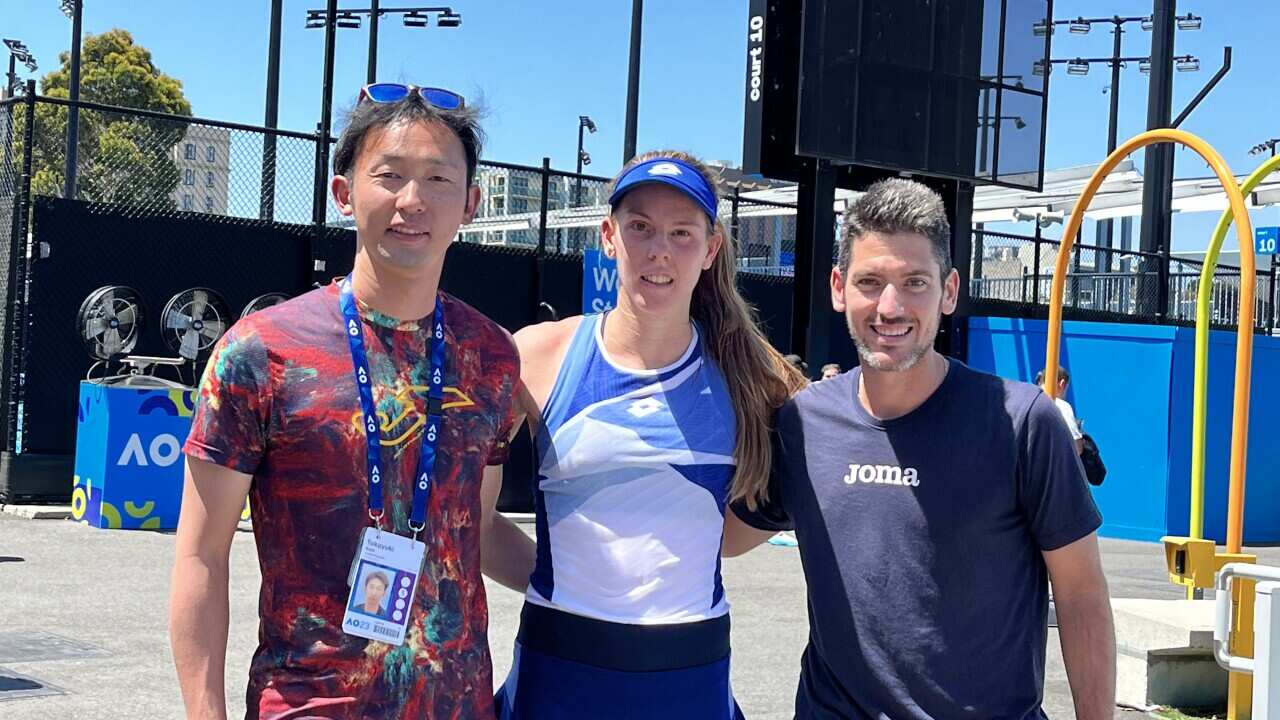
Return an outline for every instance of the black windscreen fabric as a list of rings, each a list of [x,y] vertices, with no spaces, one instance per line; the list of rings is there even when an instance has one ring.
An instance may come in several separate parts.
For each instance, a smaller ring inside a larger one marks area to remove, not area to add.
[[[31,268],[26,338],[24,352],[23,451],[67,456],[74,452],[78,385],[94,362],[84,348],[75,320],[83,300],[100,286],[121,285],[137,289],[144,303],[140,340],[132,354],[174,357],[161,338],[161,311],[171,297],[193,287],[210,288],[225,298],[233,321],[253,298],[272,291],[295,296],[349,271],[355,245],[352,231],[327,227],[317,240],[314,227],[199,215],[147,214],[103,205],[41,197],[33,203],[33,243],[39,250]],[[541,264],[541,297],[562,318],[581,313],[582,256],[551,254],[539,261],[533,251],[457,242],[449,251],[441,287],[513,332],[535,321],[538,315],[538,269]],[[766,335],[783,352],[789,347],[792,279],[741,273],[738,280],[744,296],[757,307]],[[532,470],[525,448],[510,467],[517,497],[525,497]],[[192,382],[192,367],[182,368],[184,381]],[[324,260],[324,270],[313,270],[315,259]]]
[[[799,92],[796,104],[796,151],[800,156],[971,181],[985,180],[1025,187],[1040,187],[1045,84],[1038,66],[1047,56],[1048,42],[1042,28],[1050,8],[1046,0],[806,0],[803,5]],[[767,123],[759,132],[767,138]]]
[[[160,312],[171,297],[189,288],[207,287],[225,297],[234,320],[254,297],[270,292],[297,295],[309,289],[311,227],[247,221],[211,216],[181,217],[172,215],[122,214],[108,206],[38,196],[33,204],[33,240],[41,255],[31,265],[25,357],[23,451],[62,454],[74,452],[78,384],[94,362],[84,349],[75,320],[81,304],[92,291],[106,285],[126,285],[139,291],[145,305],[141,336],[133,354],[174,357],[161,338]],[[184,378],[190,383],[191,367],[183,368]]]
[[[162,341],[160,315],[169,298],[189,288],[206,287],[226,299],[233,321],[252,299],[271,291],[295,296],[350,271],[355,250],[355,232],[339,228],[325,228],[317,239],[314,227],[201,215],[150,214],[103,205],[40,196],[33,205],[33,242],[41,251],[31,268],[25,353],[23,448],[26,452],[65,454],[73,453],[78,385],[94,362],[84,349],[75,320],[84,298],[104,285],[124,285],[139,291],[145,305],[140,339],[132,354],[170,357],[175,355]],[[537,258],[532,250],[457,243],[449,251],[442,287],[512,332],[535,321],[537,314]],[[575,255],[550,255],[542,261],[542,296],[563,318],[581,311],[582,258]],[[184,381],[192,382],[192,367],[181,369]],[[313,260],[323,260],[323,269],[314,269]]]

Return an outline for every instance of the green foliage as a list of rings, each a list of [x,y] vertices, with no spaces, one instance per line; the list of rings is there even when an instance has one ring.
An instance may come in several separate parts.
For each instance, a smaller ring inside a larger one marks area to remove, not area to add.
[[[187,130],[187,122],[160,120],[82,109],[79,115],[77,190],[83,200],[173,207],[171,194],[181,179],[171,155]],[[192,108],[184,96],[181,82],[155,68],[149,50],[137,44],[126,30],[116,29],[101,34],[86,36],[82,41],[80,98],[85,101],[190,117]],[[33,194],[60,195],[64,182],[67,117],[67,107],[42,103],[37,105],[34,137],[32,190]],[[70,73],[70,53],[60,53],[61,67],[45,75],[41,82],[41,95],[63,98],[69,97]],[[20,105],[14,108],[16,157],[21,157],[25,109]]]

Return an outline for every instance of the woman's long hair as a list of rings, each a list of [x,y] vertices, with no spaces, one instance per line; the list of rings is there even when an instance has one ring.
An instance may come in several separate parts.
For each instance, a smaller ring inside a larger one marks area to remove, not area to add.
[[[714,228],[723,238],[723,243],[711,267],[702,272],[693,292],[690,314],[701,327],[708,352],[725,378],[736,417],[735,459],[736,469],[729,496],[729,501],[744,500],[750,509],[766,498],[772,459],[770,436],[773,412],[793,393],[809,382],[773,348],[758,327],[755,310],[742,296],[736,284],[737,241],[717,217]],[[653,151],[636,156],[620,171],[608,191],[634,165],[657,158],[676,158],[695,167],[715,191],[718,201],[721,196],[720,180],[698,159],[682,151]]]

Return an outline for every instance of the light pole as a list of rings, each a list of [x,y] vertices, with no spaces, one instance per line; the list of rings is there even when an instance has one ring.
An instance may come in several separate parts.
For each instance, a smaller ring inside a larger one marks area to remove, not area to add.
[[[367,64],[366,83],[371,84],[377,82],[377,43],[379,22],[381,14],[379,0],[370,0],[369,17],[369,33],[367,57]]]
[[[78,146],[78,122],[80,90],[82,16],[82,0],[60,0],[60,9],[72,22],[69,92],[68,120],[66,142],[64,184],[64,199],[74,199],[76,194],[77,160]]]
[[[2,41],[8,49],[10,54],[8,65],[6,92],[6,98],[11,98],[15,96],[19,85],[16,70],[16,62],[22,62],[29,72],[35,72],[38,68],[35,59],[22,41],[7,38]]]
[[[1140,73],[1147,74],[1151,73],[1152,62],[1150,57],[1124,57],[1114,53],[1111,57],[1067,58],[1050,60],[1050,65],[1046,67],[1037,60],[1036,74],[1050,71],[1055,64],[1066,64],[1068,76],[1086,76],[1092,63],[1107,63],[1112,71],[1112,84],[1110,88],[1110,112],[1108,128],[1108,156],[1116,149],[1117,142],[1119,70],[1129,63],[1137,63]],[[1099,222],[1096,228],[1096,245],[1105,249],[1095,260],[1095,271],[1109,270],[1113,259],[1114,237],[1114,219],[1106,219]],[[1179,72],[1194,72],[1200,69],[1200,60],[1191,54],[1172,57],[1175,69]],[[1121,251],[1128,251],[1130,247],[1122,247]],[[1114,47],[1119,48],[1118,38]],[[1117,24],[1117,34],[1121,30]],[[1123,222],[1130,222],[1128,217]],[[1122,238],[1128,236],[1122,233]]]
[[[584,129],[593,134],[598,130],[595,124],[587,115],[579,116],[577,151],[576,181],[575,194],[575,206],[581,205],[582,201],[581,195],[582,185],[582,180],[581,176],[584,166],[591,163],[590,155],[584,150]]]
[[[462,16],[448,7],[365,8],[337,10],[337,0],[327,0],[326,8],[308,10],[305,25],[307,29],[323,28],[325,32],[325,50],[321,116],[318,130],[319,136],[317,158],[316,180],[313,198],[313,222],[318,226],[324,223],[324,183],[321,179],[327,176],[329,161],[329,134],[331,129],[335,35],[338,28],[360,29],[362,16],[380,16],[384,14],[401,14],[404,26],[425,28],[429,25],[430,15],[435,14],[437,28],[455,28],[461,26]],[[376,18],[371,25],[372,33],[367,74],[371,81],[376,69]]]
[[[996,117],[988,116],[984,118],[979,117],[979,127],[993,127],[996,122],[1005,121],[1010,121],[1014,123],[1015,128],[1020,130],[1026,127],[1025,119],[1021,116],[1017,115],[1004,115]]]
[[[982,95],[982,111],[979,117],[979,128],[994,128],[994,124],[989,123],[984,125],[982,121],[991,119],[991,109],[990,105],[991,95],[996,87],[984,83],[1013,80],[1015,87],[1023,87],[1024,76],[1020,75],[1009,75],[1001,77],[992,75],[979,77],[983,84],[980,91]],[[978,163],[978,173],[986,172],[988,164],[987,158],[989,147],[989,139],[990,133],[984,131],[979,138],[980,145]],[[1025,127],[1025,122],[1019,117],[1018,129]]]
[[[16,62],[22,62],[30,72],[35,72],[37,68],[36,61],[27,48],[21,41],[5,38],[3,42],[10,54],[5,86],[5,99],[14,97],[17,84]],[[13,120],[16,109],[12,107],[8,111],[8,117],[5,123],[4,152],[4,163],[0,171],[7,174],[10,166],[12,147]]]
[[[1150,31],[1154,28],[1153,16],[1116,16],[1056,20],[1036,25],[1035,34],[1042,35],[1053,32],[1056,27],[1067,26],[1069,34],[1087,35],[1094,24],[1112,24],[1113,50],[1110,58],[1082,58],[1051,60],[1051,64],[1067,63],[1068,74],[1080,76],[1087,74],[1089,62],[1106,63],[1111,67],[1110,102],[1107,143],[1107,157],[1114,151],[1118,143],[1118,122],[1120,71],[1127,62],[1138,62],[1142,73],[1150,73],[1151,57],[1137,58],[1122,58],[1122,38],[1125,24],[1140,23],[1142,29]],[[1108,249],[1114,246],[1114,220],[1106,219],[1098,227],[1098,244]],[[1178,29],[1186,30],[1201,29],[1202,18],[1191,13],[1175,18]],[[1189,56],[1173,57],[1179,71],[1187,71],[1199,68],[1199,60]],[[1045,68],[1042,62],[1036,64],[1046,71],[1051,68]]]
[[[1275,157],[1277,144],[1280,144],[1280,138],[1271,138],[1252,147],[1249,151],[1249,155],[1257,155],[1263,152],[1269,151],[1271,157]]]
[[[436,26],[442,28],[457,28],[462,24],[462,15],[447,6],[438,6],[382,8],[379,0],[370,0],[370,7],[343,9],[335,12],[335,26],[340,29],[360,29],[364,16],[369,18],[369,32],[366,79],[371,84],[377,81],[377,48],[380,19],[385,15],[401,15],[404,27],[419,28],[430,27],[431,16],[435,16]],[[329,15],[327,10],[307,10],[306,29],[323,28]]]
[[[264,126],[272,131],[278,127],[278,115],[282,18],[282,0],[272,0],[271,5],[269,29],[269,42],[266,87],[266,98],[264,118]],[[270,221],[274,219],[276,176],[277,136],[270,131],[263,135],[263,150],[260,185],[260,219]]]
[[[624,165],[636,155],[636,146],[640,64],[641,37],[643,10],[643,0],[633,0],[631,23],[630,54],[629,61],[623,160]]]
[[[327,0],[327,5],[322,22],[325,31],[321,110],[318,132],[316,160],[313,194],[313,220],[317,234],[324,223],[326,205],[325,198],[325,187],[329,164],[329,138],[331,127],[334,63],[334,54],[336,42],[336,32],[335,19],[338,0]],[[307,27],[313,27],[309,16]]]

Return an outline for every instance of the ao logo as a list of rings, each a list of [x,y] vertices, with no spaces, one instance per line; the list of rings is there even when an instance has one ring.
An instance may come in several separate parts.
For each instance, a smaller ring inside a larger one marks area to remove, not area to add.
[[[133,433],[127,443],[120,457],[117,461],[118,466],[136,465],[141,466],[155,465],[161,467],[168,467],[177,461],[181,456],[181,444],[175,436],[167,433],[158,435],[152,440],[144,453],[143,441],[138,433]]]
[[[672,163],[658,163],[650,168],[648,172],[649,175],[679,176],[683,173],[679,167]]]

